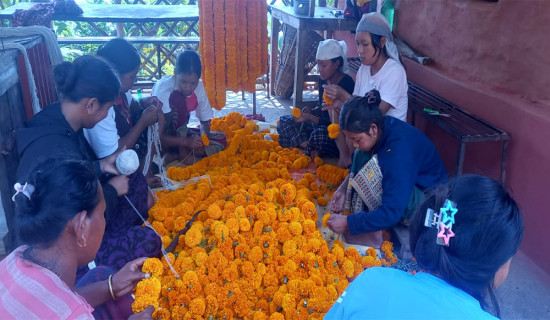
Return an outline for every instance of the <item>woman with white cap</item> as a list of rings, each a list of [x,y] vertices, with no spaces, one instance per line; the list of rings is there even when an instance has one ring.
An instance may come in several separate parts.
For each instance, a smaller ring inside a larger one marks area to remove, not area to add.
[[[381,98],[380,108],[384,114],[406,121],[408,102],[407,92],[408,88],[406,72],[400,61],[397,49],[393,41],[393,37],[388,22],[382,14],[375,12],[364,14],[358,24],[355,37],[358,51],[362,64],[358,70],[353,95],[362,96],[374,89],[380,92]],[[337,102],[325,107],[325,109],[333,108],[339,112],[343,103],[352,95],[335,85],[325,86],[325,93],[328,98]]]
[[[281,117],[278,123],[277,130],[279,134],[279,142],[281,146],[290,148],[297,147],[304,149],[307,155],[313,157],[320,156],[337,157],[340,153],[339,148],[333,139],[329,138],[327,127],[332,123],[328,111],[322,111],[320,106],[323,102],[324,85],[336,85],[349,95],[353,92],[354,85],[354,81],[347,73],[347,47],[345,42],[328,39],[319,43],[316,58],[320,75],[319,84],[319,106],[312,109],[307,107],[303,108],[300,118],[295,118],[291,115],[286,115]],[[345,152],[345,153],[349,159],[349,152]],[[344,142],[343,146],[347,148]]]

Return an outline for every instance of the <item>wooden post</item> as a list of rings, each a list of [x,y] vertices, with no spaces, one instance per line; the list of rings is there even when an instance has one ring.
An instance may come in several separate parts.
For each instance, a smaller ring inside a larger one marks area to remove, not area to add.
[[[281,24],[279,19],[272,17],[271,22],[271,34],[270,57],[270,62],[269,66],[270,70],[269,74],[270,74],[268,81],[270,82],[269,91],[270,89],[272,94],[275,94],[274,90],[275,84],[275,78],[277,73],[278,65],[278,58],[279,52],[278,45],[279,33]]]
[[[314,17],[315,9],[315,0],[309,0],[309,15],[310,17]]]

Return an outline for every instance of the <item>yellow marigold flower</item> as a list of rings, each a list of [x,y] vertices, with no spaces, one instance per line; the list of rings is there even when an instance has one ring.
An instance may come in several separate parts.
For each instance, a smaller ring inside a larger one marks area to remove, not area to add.
[[[329,220],[331,215],[330,213],[326,213],[323,217],[322,221],[322,225],[325,227],[328,227],[327,221]]]
[[[300,118],[302,114],[301,110],[299,108],[295,107],[294,107],[291,112],[292,116],[296,118]]]
[[[164,269],[164,267],[161,261],[157,258],[148,258],[144,263],[142,267],[142,271],[149,274],[154,277],[161,277],[163,273]]]
[[[201,297],[193,299],[190,303],[189,310],[189,311],[193,313],[194,315],[201,316],[204,314],[206,307],[206,305],[204,299]]]
[[[204,146],[208,146],[210,143],[210,142],[207,135],[205,134],[201,134],[201,136],[202,142]]]
[[[195,255],[194,260],[196,265],[200,267],[201,266],[205,265],[206,262],[208,257],[207,253],[203,252],[199,252]]]
[[[240,226],[239,225],[239,220],[238,220],[235,218],[230,218],[226,220],[226,226],[228,227],[230,236],[233,237],[237,234],[238,234]]]
[[[346,259],[343,264],[342,267],[342,269],[348,278],[352,278],[354,274],[354,263],[351,261]]]
[[[282,198],[286,205],[292,204],[296,196],[296,188],[290,183],[286,183],[281,186],[280,193]]]
[[[142,280],[136,285],[136,298],[132,305],[132,309],[135,314],[142,311],[150,305],[157,309],[159,304],[158,300],[161,290],[161,282],[159,278],[154,277],[150,277]]]
[[[258,246],[254,246],[250,251],[249,256],[249,261],[253,262],[254,263],[258,263],[262,261],[263,257],[263,253],[262,249]]]
[[[308,201],[304,203],[301,208],[301,211],[306,218],[316,218],[317,214],[316,208],[314,203],[310,201]]]
[[[302,225],[300,222],[296,221],[292,221],[289,225],[289,228],[288,228],[291,234],[295,236],[303,234],[302,233]]]
[[[208,208],[207,213],[208,211],[208,216],[212,219],[219,219],[222,214],[222,212],[220,208],[217,204],[211,204]]]
[[[221,223],[218,225],[217,225],[214,231],[214,234],[216,238],[222,241],[228,240],[229,238],[229,229],[225,224]]]
[[[315,223],[312,219],[305,219],[302,224],[304,234],[307,236],[312,234],[316,229],[317,231],[317,227]]]
[[[170,310],[163,308],[159,308],[153,312],[153,319],[170,319],[171,317],[171,315]]]
[[[292,239],[287,241],[283,244],[283,254],[288,257],[291,257],[295,255],[297,251],[297,245]]]
[[[328,131],[329,136],[331,139],[335,139],[338,137],[340,129],[339,125],[334,123],[330,125],[329,125],[327,129]]]
[[[285,318],[283,314],[278,312],[275,312],[270,315],[269,320],[285,320]]]
[[[196,246],[200,244],[202,240],[202,235],[201,231],[197,228],[191,228],[186,232],[185,237],[185,243],[188,247],[192,247]]]
[[[323,99],[326,104],[333,104],[334,101],[327,97],[324,91],[323,93]]]
[[[318,197],[317,200],[318,204],[324,207],[327,206],[328,202],[328,200],[324,197]]]
[[[291,312],[296,309],[296,299],[292,294],[288,294],[288,293],[284,295],[282,301],[282,307],[285,312]]]
[[[239,226],[240,230],[245,232],[250,231],[251,227],[249,219],[245,218],[240,218],[239,221]]]
[[[246,218],[246,212],[244,207],[240,205],[235,208],[235,214],[237,218]]]

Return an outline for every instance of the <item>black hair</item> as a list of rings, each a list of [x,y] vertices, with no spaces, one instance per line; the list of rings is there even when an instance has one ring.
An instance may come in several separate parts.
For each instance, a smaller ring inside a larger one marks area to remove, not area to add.
[[[91,165],[87,162],[74,160],[70,160],[66,158],[52,157],[45,160],[36,165],[29,174],[26,183],[34,187],[29,199],[25,194],[20,193],[15,196],[16,224],[16,234],[18,241],[31,246],[47,248],[56,241],[68,223],[79,212],[86,210],[89,217],[99,202],[98,187],[98,180]]]
[[[195,51],[191,50],[185,50],[178,55],[176,63],[176,74],[196,74],[198,78],[201,78],[202,66],[199,54]]]
[[[383,36],[375,34],[369,32],[371,39],[371,43],[375,50],[375,52],[373,56],[376,56],[379,52],[387,55],[385,48],[385,45],[382,45],[382,40]]]
[[[54,79],[57,89],[62,95],[64,99],[68,99],[73,102],[78,102],[84,98],[97,98],[101,105],[115,99],[119,92],[120,86],[120,81],[113,67],[104,59],[100,57],[88,55],[84,55],[79,57],[72,62],[64,62],[56,66],[54,70]]]
[[[341,73],[343,70],[344,61],[342,56],[340,56],[335,58],[329,59],[334,63],[338,63],[339,61],[339,67],[338,69]]]
[[[446,184],[439,186],[428,193],[410,221],[410,244],[411,250],[421,268],[437,276],[474,297],[485,307],[484,299],[488,294],[496,314],[500,316],[500,310],[494,294],[493,282],[496,273],[516,252],[523,236],[523,222],[521,214],[515,202],[499,182],[486,177],[475,175],[464,175],[453,179]],[[455,222],[452,227],[455,236],[449,239],[449,247],[436,244],[437,228],[424,227],[424,220],[428,207],[438,212],[447,198],[455,203],[458,210],[455,216]]]
[[[379,130],[384,130],[384,116],[379,107],[381,100],[379,92],[376,90],[371,90],[364,97],[354,96],[350,97],[344,104],[341,111],[339,122],[342,129],[355,133],[365,133],[369,136],[370,126],[375,123]]]
[[[135,47],[128,41],[122,38],[114,38],[98,49],[97,54],[111,62],[120,75],[133,71],[141,65],[141,58],[139,53]]]

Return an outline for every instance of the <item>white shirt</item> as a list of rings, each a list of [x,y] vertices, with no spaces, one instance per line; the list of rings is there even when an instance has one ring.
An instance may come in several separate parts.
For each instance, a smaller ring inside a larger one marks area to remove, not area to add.
[[[408,98],[407,94],[408,88],[406,72],[401,64],[393,59],[389,58],[382,67],[376,74],[371,75],[371,67],[362,64],[357,73],[353,95],[363,96],[372,89],[376,89],[380,92],[381,100],[391,105],[391,107],[387,114],[403,121],[406,121],[408,106]]]
[[[110,107],[107,116],[90,129],[83,129],[83,132],[86,139],[98,158],[103,158],[108,156],[115,152],[118,148],[118,141],[120,138],[118,134],[115,119],[115,112],[114,107]],[[126,94],[127,101],[131,104],[133,97],[129,90]]]
[[[176,76],[172,75],[170,76],[166,76],[156,82],[152,90],[152,95],[157,97],[163,104],[162,109],[163,113],[168,113],[171,111],[169,103],[169,99],[172,92],[177,89]],[[201,121],[210,121],[213,117],[213,111],[211,106],[209,103],[204,86],[200,80],[194,92],[197,97],[198,103],[198,108],[194,111],[197,118]]]

